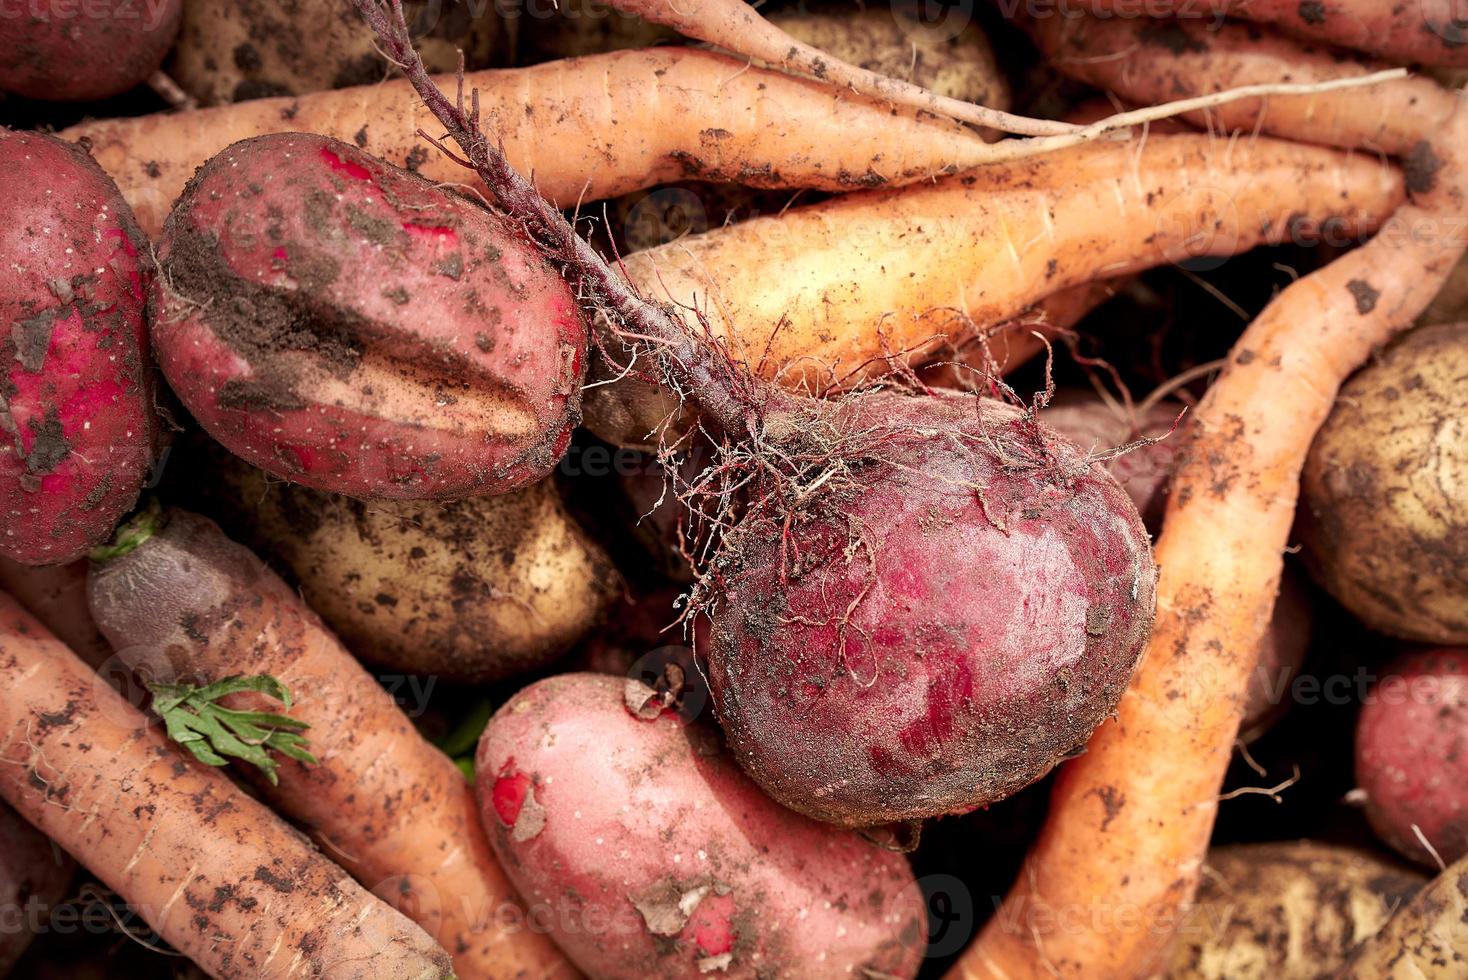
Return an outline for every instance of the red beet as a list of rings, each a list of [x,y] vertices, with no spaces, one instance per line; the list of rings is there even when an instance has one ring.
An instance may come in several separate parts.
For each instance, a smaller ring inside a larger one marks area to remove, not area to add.
[[[1250,678],[1244,715],[1239,734],[1246,743],[1252,742],[1269,730],[1288,710],[1295,680],[1308,655],[1313,626],[1313,606],[1309,592],[1291,567],[1287,566],[1281,579],[1280,588],[1268,628],[1260,644],[1257,666]]]
[[[154,296],[153,336],[160,364],[180,398],[208,432],[233,452],[273,474],[311,487],[363,498],[444,499],[509,491],[546,477],[561,456],[577,423],[587,334],[568,287],[515,226],[472,202],[338,141],[305,134],[277,134],[239,142],[210,160],[188,186],[167,222],[158,250],[162,271]]]
[[[719,588],[707,650],[711,694],[736,756],[767,792],[793,809],[833,823],[855,826],[966,811],[1016,792],[1080,746],[1118,701],[1147,638],[1153,613],[1155,575],[1145,530],[1128,496],[1111,476],[1047,426],[1004,404],[961,396],[918,398],[886,393],[853,399],[794,425],[780,452],[795,456],[790,441],[834,446],[830,475],[798,509],[751,513],[728,537],[709,577]]]
[[[0,260],[5,266],[5,286],[0,296],[0,426],[0,553],[27,565],[70,562],[109,537],[118,518],[131,508],[151,466],[157,433],[145,347],[144,303],[152,268],[146,243],[112,180],[78,147],[46,136],[0,130]]]
[[[1434,868],[1437,863],[1419,838],[1417,830],[1448,864],[1468,853],[1468,648],[1437,648],[1410,653],[1390,665],[1365,700],[1356,731],[1356,772],[1358,784],[1366,793],[1366,815],[1378,835],[1402,855]]]

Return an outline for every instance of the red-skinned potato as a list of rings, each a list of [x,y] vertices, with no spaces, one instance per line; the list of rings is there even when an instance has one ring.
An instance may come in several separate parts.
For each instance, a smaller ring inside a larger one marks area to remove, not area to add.
[[[157,432],[146,353],[145,296],[152,269],[148,246],[111,179],[80,148],[44,135],[0,130],[0,261],[6,269],[0,298],[0,464],[0,553],[26,565],[70,562],[109,537],[117,519],[132,507],[151,467]]]
[[[335,140],[306,134],[276,134],[239,142],[207,162],[187,187],[165,225],[158,251],[161,271],[152,299],[152,330],[159,364],[180,398],[206,431],[232,451],[273,475],[319,489],[367,499],[448,499],[513,490],[547,476],[564,451],[578,419],[587,333],[568,287],[516,228],[477,204]]]
[[[1313,630],[1314,607],[1310,594],[1292,567],[1287,565],[1281,578],[1280,587],[1268,628],[1260,644],[1257,665],[1250,678],[1244,716],[1240,728],[1240,737],[1247,743],[1257,739],[1288,711],[1294,681],[1307,657]]]
[[[145,81],[160,64],[172,44],[180,21],[182,0],[24,0],[0,9],[0,91],[42,100],[87,101],[119,94]]]
[[[713,730],[653,701],[649,688],[604,675],[571,674],[543,680],[523,690],[498,711],[481,738],[476,760],[478,796],[491,843],[531,913],[584,972],[602,980],[715,976],[728,978],[797,977],[814,980],[868,976],[913,977],[926,942],[923,901],[905,859],[856,835],[817,824],[776,805],[738,770]]]
[[[1468,853],[1468,648],[1438,648],[1407,653],[1382,671],[1382,678],[1365,699],[1356,731],[1356,772],[1358,785],[1364,792],[1367,818],[1378,835],[1402,855],[1432,868],[1438,865],[1423,838],[1444,862],[1453,862]]]

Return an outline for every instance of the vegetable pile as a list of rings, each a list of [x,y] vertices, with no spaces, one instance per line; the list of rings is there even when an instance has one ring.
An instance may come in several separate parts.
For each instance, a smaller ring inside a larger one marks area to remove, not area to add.
[[[1221,978],[1459,976],[1468,957],[1468,236],[1468,109],[1457,89],[1463,27],[1446,5],[1225,3],[1207,20],[1176,4],[953,8],[891,3],[611,0],[546,9],[404,0],[37,3],[0,23],[0,977],[479,978]]]

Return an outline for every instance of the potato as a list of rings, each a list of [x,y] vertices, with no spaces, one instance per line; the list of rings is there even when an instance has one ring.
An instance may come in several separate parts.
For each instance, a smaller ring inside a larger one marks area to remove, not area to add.
[[[284,564],[308,603],[359,658],[382,667],[473,682],[502,679],[542,667],[571,649],[602,617],[617,588],[617,575],[603,551],[571,517],[550,480],[511,494],[449,502],[364,502],[270,479],[261,472],[215,450],[201,469],[213,486],[191,502],[260,554]]]
[[[1268,628],[1261,641],[1256,667],[1250,676],[1244,715],[1239,736],[1247,743],[1253,742],[1270,729],[1288,710],[1292,685],[1307,657],[1313,630],[1314,608],[1311,597],[1298,572],[1288,565],[1284,571]]]
[[[1378,931],[1362,944],[1346,968],[1337,974],[1337,980],[1457,980],[1468,974],[1468,857],[1448,868],[1425,887]]]
[[[748,780],[721,746],[718,732],[647,701],[651,689],[606,675],[570,674],[543,680],[521,691],[496,713],[478,746],[476,787],[490,843],[528,906],[531,926],[543,926],[584,972],[601,980],[714,976],[725,978],[795,978],[912,977],[927,943],[923,901],[905,859],[850,832],[819,825],[778,806]]]
[[[1211,851],[1197,901],[1179,930],[1179,938],[1167,976],[1172,980],[1300,980],[1331,976],[1361,942],[1378,930],[1426,881],[1423,875],[1356,849],[1303,842],[1227,846]]]
[[[146,294],[154,269],[148,245],[111,178],[79,146],[37,133],[0,129],[0,266],[5,270],[0,292],[0,554],[27,565],[68,563],[109,538],[118,519],[131,509],[151,469],[159,433],[155,412],[153,374],[147,354]]]
[[[253,464],[295,482],[364,499],[451,499],[511,491],[548,477],[566,450],[579,420],[588,326],[568,284],[515,222],[339,140],[303,133],[277,133],[236,142],[204,163],[174,207],[156,247],[160,269],[150,301],[151,336],[159,365],[179,399],[214,438]]]
[[[1445,648],[1415,651],[1395,660],[1365,699],[1356,729],[1356,770],[1358,786],[1365,792],[1366,815],[1376,833],[1399,853],[1426,866],[1436,868],[1438,860],[1453,862],[1468,853],[1468,649]]]
[[[936,25],[919,20],[919,8],[932,9],[920,0],[906,3],[899,0],[891,6],[862,6],[852,2],[818,5],[811,11],[772,13],[768,19],[798,40],[849,63],[929,89],[936,94],[1007,111],[1012,104],[1009,82],[999,69],[990,42],[974,18],[955,10]]]
[[[506,18],[515,22],[518,28],[517,60],[521,64],[527,65],[565,58],[579,57],[606,52],[649,47],[665,43],[678,43],[683,37],[672,29],[612,9],[602,0],[525,0],[523,14],[507,11]]]
[[[87,101],[117,95],[143,82],[158,68],[179,29],[181,0],[25,0],[0,7],[0,90],[35,99],[62,101]]]
[[[206,106],[264,97],[287,95],[379,82],[396,72],[374,47],[372,34],[353,5],[337,0],[296,0],[285,4],[261,0],[186,0],[177,44],[169,68],[182,88]],[[431,71],[446,72],[457,68],[457,49],[462,47],[469,70],[509,63],[513,35],[492,4],[410,0],[404,5],[415,30],[418,51]]]
[[[1468,323],[1421,326],[1402,337],[1343,387],[1331,415],[1315,439],[1303,472],[1299,530],[1310,569],[1339,602],[1370,628],[1410,640],[1453,645],[1468,644]]]
[[[63,897],[74,875],[75,865],[72,859],[4,802],[0,802],[0,916],[0,977],[6,977],[39,930],[44,929],[49,912]]]

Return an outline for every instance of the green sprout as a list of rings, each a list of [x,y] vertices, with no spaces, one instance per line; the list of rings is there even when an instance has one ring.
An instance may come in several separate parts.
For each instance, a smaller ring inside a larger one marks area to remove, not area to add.
[[[200,762],[217,767],[227,765],[230,756],[257,766],[273,786],[278,784],[277,760],[268,753],[270,749],[307,764],[316,764],[318,760],[306,749],[307,739],[299,733],[310,727],[307,723],[281,714],[230,709],[217,703],[222,697],[241,692],[256,692],[280,701],[287,712],[291,708],[291,699],[288,689],[274,677],[267,675],[233,675],[202,687],[190,684],[150,684],[153,711],[164,721],[169,737],[190,751]]]

